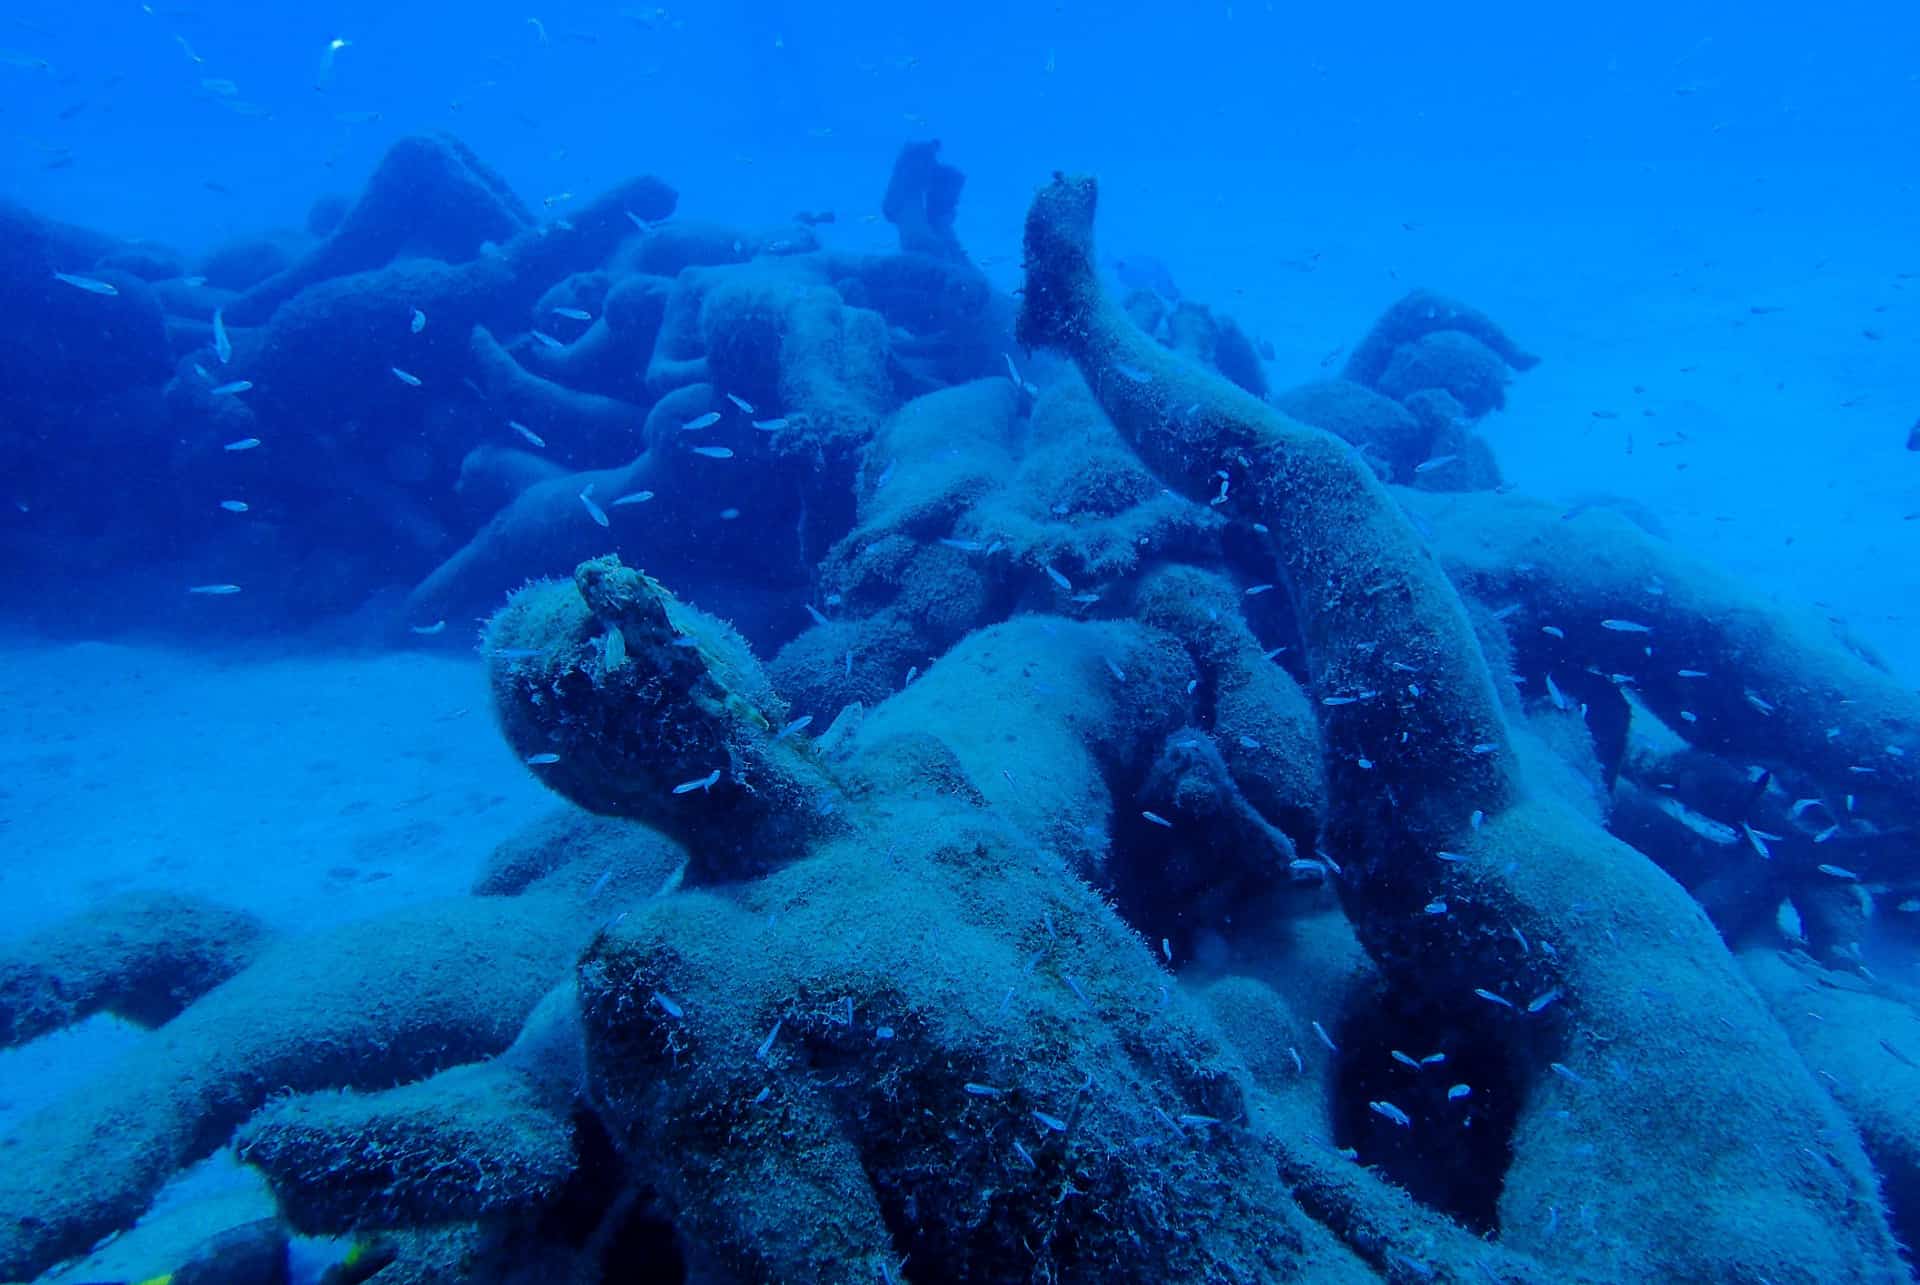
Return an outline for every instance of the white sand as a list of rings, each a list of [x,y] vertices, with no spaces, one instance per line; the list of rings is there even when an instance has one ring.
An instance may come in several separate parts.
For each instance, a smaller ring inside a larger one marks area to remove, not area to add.
[[[40,648],[18,643],[0,650],[0,707],[8,711],[9,734],[0,750],[0,838],[9,854],[0,872],[0,935],[29,930],[111,892],[159,886],[243,907],[290,931],[319,926],[463,890],[490,847],[553,801],[505,748],[492,723],[479,661],[414,654],[209,658],[180,651],[95,643]]]

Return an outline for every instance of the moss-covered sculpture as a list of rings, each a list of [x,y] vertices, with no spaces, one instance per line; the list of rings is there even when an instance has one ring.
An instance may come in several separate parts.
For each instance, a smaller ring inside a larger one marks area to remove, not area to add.
[[[1093,182],[1060,177],[1037,196],[1028,220],[1022,340],[1068,351],[1118,428],[1168,483],[1196,496],[1213,492],[1220,471],[1231,481],[1231,510],[1268,525],[1302,634],[1328,752],[1331,851],[1348,854],[1342,899],[1388,979],[1446,1021],[1504,1049],[1516,1107],[1500,1208],[1504,1240],[1571,1268],[1636,1275],[1896,1278],[1901,1271],[1871,1171],[1852,1130],[1798,1060],[1696,907],[1648,861],[1526,787],[1489,671],[1459,598],[1392,497],[1348,447],[1167,356],[1103,296],[1092,262]],[[1661,1177],[1673,1165],[1703,1180],[1691,1193]]]
[[[387,1229],[381,1281],[675,1280],[1904,1280],[1869,1157],[1900,1231],[1912,1229],[1911,995],[1868,963],[1909,894],[1912,701],[1862,649],[1766,607],[1603,509],[1557,510],[1508,494],[1475,422],[1534,359],[1477,311],[1419,290],[1392,306],[1337,379],[1257,400],[1262,374],[1228,324],[1189,304],[1143,331],[1101,293],[1091,266],[1092,185],[1058,180],[1031,213],[1022,337],[1067,352],[1078,374],[1024,361],[1000,379],[994,303],[951,237],[958,179],[922,147],[895,171],[900,256],[823,251],[809,231],[633,224],[604,200],[570,228],[512,232],[498,267],[449,230],[444,265],[398,264],[309,284],[236,346],[252,370],[324,302],[510,277],[510,312],[439,331],[474,300],[455,292],[426,310],[434,351],[553,434],[549,457],[461,447],[474,493],[506,508],[414,596],[421,624],[541,571],[489,623],[482,643],[505,740],[573,809],[501,845],[474,894],[308,937],[265,941],[245,917],[185,903],[170,939],[152,902],[103,907],[13,951],[0,986],[18,1040],[104,1009],[158,1026],[136,1064],[0,1142],[0,1273],[29,1275],[133,1220],[174,1172],[229,1141],[266,1176],[294,1229]],[[480,219],[526,220],[454,153],[443,193]],[[181,394],[236,433],[269,420],[195,385]],[[622,406],[652,405],[619,455]],[[421,414],[450,437],[460,422],[450,401]],[[786,641],[762,672],[746,636]]]

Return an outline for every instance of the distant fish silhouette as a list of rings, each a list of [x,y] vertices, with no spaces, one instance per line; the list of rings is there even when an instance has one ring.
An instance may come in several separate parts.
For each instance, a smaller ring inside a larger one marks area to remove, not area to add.
[[[1181,292],[1169,268],[1161,261],[1151,256],[1138,255],[1111,259],[1110,264],[1123,284],[1129,288],[1150,290],[1168,302],[1177,303],[1181,298]]]

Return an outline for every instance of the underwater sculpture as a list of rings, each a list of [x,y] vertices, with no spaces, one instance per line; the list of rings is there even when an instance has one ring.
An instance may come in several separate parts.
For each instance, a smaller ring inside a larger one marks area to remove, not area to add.
[[[578,1069],[581,1096],[624,1159],[623,1175],[674,1224],[691,1279],[911,1279],[948,1261],[993,1278],[1033,1271],[1143,1279],[1371,1277],[1365,1262],[1293,1207],[1287,1185],[1306,1184],[1365,1244],[1371,1261],[1526,1267],[1413,1206],[1326,1147],[1325,1056],[1276,990],[1248,980],[1194,997],[1174,991],[1157,955],[1102,903],[1080,868],[1030,834],[1115,810],[1108,783],[1147,773],[1166,741],[1190,738],[1199,664],[1170,633],[1128,621],[1058,622],[1030,616],[974,633],[873,715],[811,741],[780,723],[787,713],[730,630],[606,559],[515,597],[487,639],[507,736],[569,795],[665,830],[688,855],[682,890],[615,915],[579,963],[577,1012],[547,1015],[560,1031],[521,1037]],[[479,1146],[441,1121],[453,1093],[501,1104],[526,1101],[524,1061],[512,1055],[420,1085],[345,1101],[293,1099],[255,1117],[239,1144],[269,1174],[296,1222],[323,1227],[445,1219],[456,1195],[434,1176],[464,1159],[510,1189],[527,1153],[527,1126],[496,1130]],[[1213,1004],[1239,1017],[1258,1013],[1272,1047],[1263,1085],[1222,1035]],[[963,716],[970,704],[1027,702],[1036,683],[1052,690],[1016,733]],[[1163,818],[1174,829],[1211,823],[1206,788]],[[529,1204],[551,1198],[551,1175],[518,1184]],[[361,1154],[367,1137],[382,1139],[382,1158],[371,1167]],[[744,856],[772,872],[740,883]],[[396,1176],[386,1153],[417,1157]]]
[[[775,523],[808,509],[822,544],[840,535],[843,459],[901,399],[991,370],[1006,342],[1011,310],[951,241],[959,174],[918,147],[903,152],[888,190],[904,249],[895,255],[829,251],[807,225],[758,229],[674,221],[676,193],[645,176],[538,215],[458,139],[429,133],[400,139],[381,160],[358,197],[312,231],[225,246],[197,265],[156,247],[131,247],[7,207],[0,281],[30,308],[6,330],[0,447],[14,502],[0,531],[21,609],[32,610],[34,585],[84,568],[107,576],[154,563],[154,530],[171,531],[169,576],[190,565],[193,583],[239,583],[247,593],[222,605],[228,628],[343,615],[377,594],[415,588],[413,627],[485,614],[509,587],[605,549],[569,550],[584,509],[571,498],[608,471],[635,467],[653,443],[640,430],[668,394],[702,382],[758,408],[746,418],[766,425],[728,471],[744,475],[741,502],[673,512],[689,488],[654,489],[665,502],[619,533],[650,549],[658,530],[690,530],[725,545],[724,510]],[[531,468],[491,468],[516,449],[577,477],[564,505],[510,507]],[[769,597],[795,609],[805,574],[741,559],[735,606]],[[190,612],[173,583],[127,576],[145,612]],[[83,510],[49,501],[61,488],[88,488],[101,502]],[[492,484],[455,490],[475,453]],[[712,562],[699,556],[660,561],[654,567],[686,574]],[[493,511],[474,512],[505,481],[522,482]]]
[[[738,632],[603,552],[576,475],[528,478],[580,539],[537,556],[579,566],[514,595],[485,641],[504,736],[556,790],[613,821],[570,814],[504,847],[472,896],[283,942],[207,910],[176,964],[151,932],[106,940],[85,917],[59,933],[72,977],[30,983],[164,1025],[139,1071],[91,1100],[42,1112],[0,1146],[0,1272],[28,1274],[133,1219],[170,1173],[234,1135],[300,1229],[395,1228],[388,1280],[618,1277],[644,1268],[704,1280],[1140,1279],[1904,1279],[1856,1127],[1879,1162],[1896,1213],[1913,1209],[1909,1114],[1884,1089],[1900,1060],[1793,1015],[1809,982],[1905,1043],[1913,1015],[1896,989],[1751,947],[1738,960],[1658,861],[1680,867],[1669,831],[1649,830],[1646,856],[1605,833],[1610,783],[1672,793],[1776,851],[1765,883],[1707,902],[1730,937],[1783,892],[1811,906],[1841,884],[1810,863],[1837,843],[1880,886],[1906,880],[1891,832],[1912,808],[1911,777],[1884,749],[1911,729],[1907,698],[1857,654],[1773,614],[1604,511],[1565,516],[1509,494],[1429,492],[1428,461],[1525,355],[1469,310],[1418,293],[1391,310],[1336,389],[1302,401],[1347,410],[1325,433],[1289,419],[1140,332],[1101,292],[1091,270],[1092,186],[1057,181],[1032,211],[1022,338],[1069,353],[1085,384],[975,380],[894,405],[877,384],[833,440],[844,531],[817,552],[817,622],[762,668]],[[1712,773],[1666,774],[1689,749],[1736,775],[1749,756],[1834,798],[1836,831],[1760,837],[1784,805],[1764,784],[1745,814],[1714,804]],[[676,370],[632,469],[687,469],[680,424],[721,408],[708,353],[673,345]],[[1825,958],[1846,968],[1844,915],[1807,913]],[[673,287],[688,318],[734,287],[724,275]],[[116,996],[176,967],[171,1002],[154,1009]],[[1656,714],[1698,739],[1657,744],[1631,729]],[[612,470],[592,493],[610,499],[651,476]],[[780,346],[779,381],[814,352]]]
[[[813,562],[810,545],[838,535],[855,458],[902,395],[985,373],[996,356],[986,280],[968,262],[916,251],[915,224],[901,226],[902,253],[873,255],[823,251],[805,228],[749,236],[718,226],[670,224],[647,233],[602,292],[601,318],[565,350],[531,349],[525,370],[495,346],[488,348],[488,385],[544,440],[557,424],[574,433],[583,417],[570,403],[586,396],[541,376],[599,379],[625,369],[651,407],[636,440],[597,459],[628,459],[623,468],[581,472],[523,492],[415,588],[407,604],[410,618],[429,621],[483,609],[524,578],[579,561],[603,546],[580,520],[579,492],[592,485],[605,498],[646,495],[646,510],[604,510],[611,521],[645,533],[634,539],[657,569],[733,564],[745,572],[736,605],[744,613],[755,596],[785,602],[795,611]],[[716,518],[715,469],[725,470],[727,507],[752,513],[761,527],[801,530],[793,562],[754,556],[757,539],[727,556],[739,536]],[[915,150],[908,148],[891,189],[910,190]],[[692,439],[685,430],[710,413],[719,417]]]
[[[1518,1107],[1499,1207],[1503,1241],[1567,1266],[1634,1276],[1888,1278],[1901,1273],[1872,1172],[1851,1128],[1790,1047],[1697,907],[1657,867],[1530,781],[1465,605],[1384,487],[1341,441],[1288,420],[1168,358],[1103,298],[1092,263],[1093,182],[1059,178],[1037,197],[1027,227],[1028,282],[1020,338],[1070,351],[1116,426],[1168,482],[1204,497],[1223,471],[1235,486],[1229,505],[1270,526],[1298,618],[1327,748],[1330,846],[1350,855],[1341,901],[1401,1002],[1429,1010],[1503,1051]],[[1678,1192],[1664,1174],[1676,1166],[1704,1180],[1697,1193]],[[1619,621],[1568,617],[1574,628],[1608,630]]]

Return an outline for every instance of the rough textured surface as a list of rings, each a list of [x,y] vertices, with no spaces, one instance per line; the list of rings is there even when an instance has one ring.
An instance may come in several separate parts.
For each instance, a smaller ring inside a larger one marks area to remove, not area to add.
[[[1858,1138],[1792,1052],[1696,906],[1650,863],[1578,818],[1527,799],[1514,774],[1505,717],[1464,607],[1387,491],[1336,437],[1302,426],[1165,355],[1103,298],[1092,265],[1093,182],[1060,178],[1037,196],[1029,218],[1023,340],[1069,351],[1115,424],[1171,485],[1204,494],[1218,468],[1239,476],[1235,506],[1270,525],[1302,633],[1327,745],[1333,848],[1357,857],[1342,892],[1362,936],[1390,979],[1506,1051],[1507,1071],[1520,1095],[1500,1207],[1506,1242],[1575,1268],[1640,1275],[1896,1278],[1903,1272]],[[1673,1167],[1723,1177],[1690,1196],[1660,1176]],[[1553,990],[1560,1000],[1531,1022],[1520,1006]],[[1552,960],[1519,949],[1519,936],[1553,943]],[[1738,1085],[1723,1074],[1729,1064],[1744,1068]]]
[[[0,952],[0,1046],[11,1047],[101,1012],[156,1027],[250,964],[264,948],[264,927],[250,915],[165,892],[122,893],[89,912],[5,945]]]
[[[415,138],[394,149],[359,204],[320,220],[321,246],[237,246],[217,285],[178,277],[180,258],[38,224],[20,241],[122,284],[68,299],[157,305],[173,380],[63,407],[60,425],[253,488],[263,511],[231,566],[271,569],[267,595],[324,603],[425,573],[398,624],[420,646],[478,610],[498,727],[527,770],[574,804],[500,843],[471,894],[342,930],[271,942],[221,909],[128,900],[24,945],[0,976],[16,1040],[107,1010],[158,1026],[135,1061],[0,1145],[0,1268],[29,1272],[134,1220],[171,1175],[229,1141],[269,1181],[287,1229],[391,1228],[386,1280],[1580,1280],[1877,1281],[1901,1276],[1890,1228],[1912,1228],[1912,1003],[1887,950],[1920,934],[1910,856],[1912,702],[1868,652],[1693,565],[1605,501],[1562,511],[1509,495],[1481,423],[1534,360],[1482,313],[1422,290],[1390,306],[1342,375],[1267,398],[1261,349],[1228,318],[1170,288],[1108,301],[1092,273],[1092,186],[1060,179],[1034,205],[1020,334],[1071,358],[1007,351],[1013,300],[993,295],[953,234],[961,179],[927,143],[903,152],[884,200],[902,251],[850,255],[806,228],[659,222],[672,193],[639,179],[542,223],[457,144]],[[366,510],[385,526],[341,555],[312,526]],[[218,510],[212,496],[149,485],[138,503]],[[245,1269],[252,1240],[208,1244]]]
[[[224,1143],[231,1131],[277,1092],[384,1086],[493,1053],[510,1045],[522,1022],[591,932],[579,905],[534,890],[518,899],[476,899],[422,907],[270,948],[252,965],[163,1027],[136,1074],[109,1076],[83,1101],[51,1107],[29,1118],[0,1144],[0,1274],[25,1278],[131,1221],[173,1172]]]

